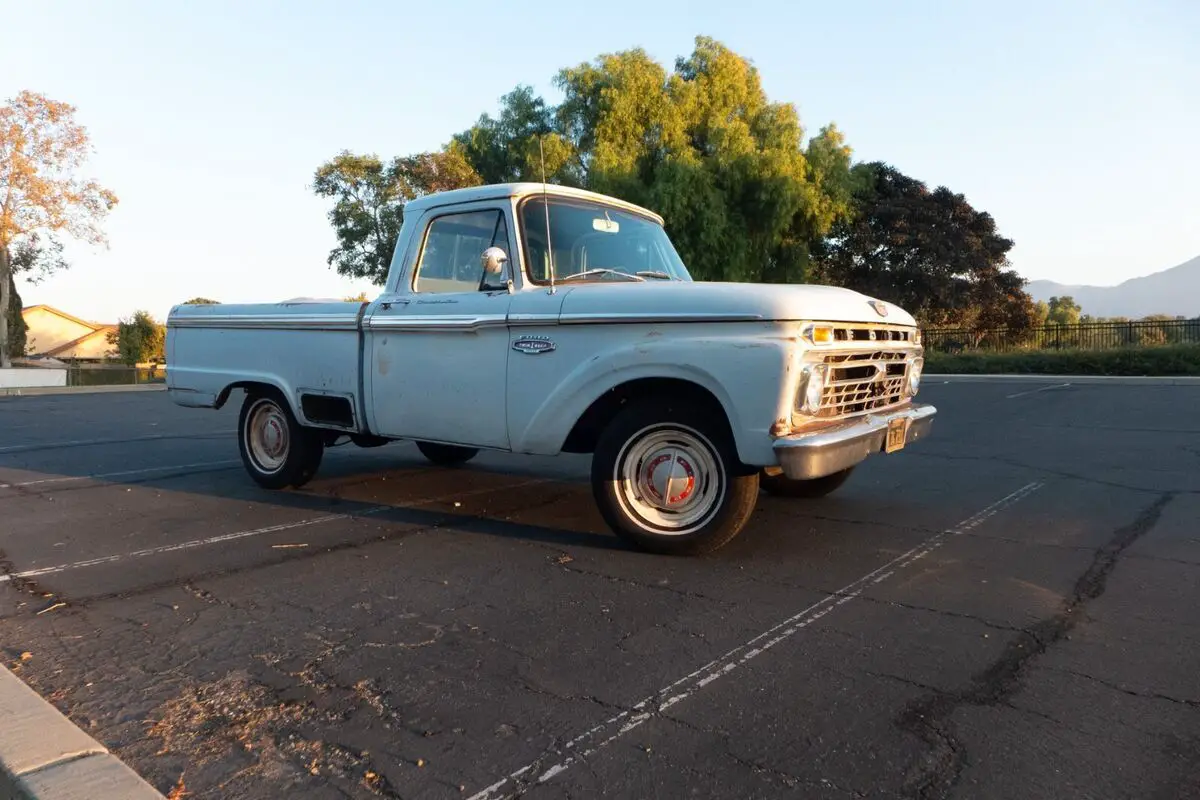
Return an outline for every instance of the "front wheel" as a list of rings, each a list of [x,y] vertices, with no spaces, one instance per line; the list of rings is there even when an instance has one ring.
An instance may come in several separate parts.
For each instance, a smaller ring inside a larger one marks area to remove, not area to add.
[[[813,499],[826,496],[840,487],[848,479],[855,467],[851,467],[820,478],[805,480],[788,479],[784,474],[768,475],[764,472],[760,478],[760,485],[767,494],[781,497]]]
[[[663,554],[696,555],[715,551],[738,535],[752,514],[758,497],[758,472],[742,468],[726,424],[714,413],[656,398],[626,407],[602,432],[592,459],[592,489],[602,516],[614,533],[643,550]]]
[[[322,432],[300,425],[282,395],[277,390],[264,388],[248,391],[239,416],[239,448],[245,468],[258,484],[269,489],[280,489],[303,486],[315,475],[323,457],[324,446]]]

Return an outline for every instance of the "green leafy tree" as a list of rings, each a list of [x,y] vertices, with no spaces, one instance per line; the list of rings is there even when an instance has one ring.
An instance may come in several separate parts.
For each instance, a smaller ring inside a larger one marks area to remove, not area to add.
[[[22,316],[23,304],[14,281],[10,276],[10,286],[8,312],[9,323],[7,346],[7,355],[11,358],[20,358],[26,354],[27,346],[27,326]]]
[[[1047,320],[1048,324],[1067,325],[1074,325],[1080,322],[1082,309],[1071,296],[1050,297],[1048,304],[1048,313]]]
[[[75,121],[75,107],[29,91],[23,91],[0,108],[0,366],[10,365],[9,334],[12,274],[27,270],[42,276],[64,266],[61,237],[65,235],[94,244],[106,242],[99,224],[118,201],[115,195],[92,180],[84,180],[78,174],[91,149],[86,129]]]
[[[851,151],[835,126],[827,126],[807,142],[794,105],[769,101],[752,64],[712,38],[696,37],[694,51],[669,70],[638,48],[606,55],[559,71],[554,80],[564,99],[554,108],[523,84],[501,98],[498,115],[482,114],[470,128],[453,136],[442,152],[389,162],[344,153],[317,171],[316,193],[336,199],[330,218],[340,240],[329,261],[341,274],[383,281],[402,218],[401,202],[419,194],[481,183],[540,180],[544,174],[549,182],[588,188],[650,207],[664,216],[670,235],[695,277],[708,280],[803,281],[814,244],[851,211]],[[437,181],[429,180],[419,166],[431,162],[438,164]]]
[[[184,305],[211,305],[220,304],[220,302],[218,301],[202,297],[196,297],[185,301]]]
[[[367,278],[380,285],[385,281],[399,231],[402,225],[404,202],[429,193],[478,184],[480,180],[457,147],[449,147],[444,151],[394,159],[386,163],[374,154],[359,155],[344,151],[318,168],[314,176],[313,189],[318,196],[334,199],[334,204],[328,215],[339,242],[328,256],[328,262],[339,274],[354,278]]]
[[[165,362],[164,348],[166,333],[166,328],[155,320],[147,311],[137,310],[130,319],[121,319],[115,331],[111,331],[107,336],[108,343],[115,346],[116,356],[120,362],[130,365],[149,362],[157,364]]]
[[[1023,288],[1025,281],[1008,267],[1007,254],[1014,243],[998,233],[993,217],[972,207],[963,196],[941,186],[931,192],[926,185],[886,164],[875,162],[855,165],[854,215],[835,224],[829,237],[821,245],[816,273],[821,282],[845,286],[898,304],[912,312],[926,327],[957,326],[983,329],[1001,327],[1027,329],[1037,321],[1037,309]]]

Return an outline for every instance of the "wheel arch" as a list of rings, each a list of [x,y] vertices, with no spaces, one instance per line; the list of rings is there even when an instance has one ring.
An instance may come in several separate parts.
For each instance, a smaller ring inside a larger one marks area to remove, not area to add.
[[[616,416],[620,411],[631,403],[657,397],[665,401],[685,402],[701,406],[710,411],[729,437],[731,442],[735,441],[735,425],[725,404],[712,389],[698,381],[683,377],[646,376],[627,379],[600,392],[576,419],[561,447],[564,453],[593,453],[601,432]]]
[[[247,394],[251,391],[257,389],[269,389],[279,394],[288,405],[293,414],[300,418],[294,403],[288,392],[281,386],[274,382],[266,380],[238,380],[227,385],[218,392],[213,407],[219,411],[228,401],[230,396],[235,389],[244,389]]]

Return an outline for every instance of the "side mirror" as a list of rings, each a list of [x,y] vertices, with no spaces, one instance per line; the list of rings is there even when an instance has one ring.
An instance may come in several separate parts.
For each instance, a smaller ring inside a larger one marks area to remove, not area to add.
[[[480,284],[481,290],[490,291],[502,291],[507,290],[511,295],[514,291],[513,278],[507,267],[510,263],[507,254],[502,248],[494,246],[486,249],[481,256],[481,262],[484,272]]]
[[[486,249],[481,256],[481,262],[485,273],[496,275],[502,274],[504,267],[508,262],[508,256],[502,248],[493,246]]]

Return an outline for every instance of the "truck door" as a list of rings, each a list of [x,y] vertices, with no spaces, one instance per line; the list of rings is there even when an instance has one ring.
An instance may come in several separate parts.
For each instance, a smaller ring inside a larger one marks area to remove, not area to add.
[[[415,267],[405,277],[412,285],[392,287],[396,290],[379,298],[368,321],[364,365],[364,388],[371,400],[370,417],[374,431],[385,436],[489,448],[509,448],[506,415],[506,374],[509,351],[507,317],[512,297],[498,277],[485,272],[480,257],[489,246],[502,247],[511,259],[514,252],[506,203],[487,202],[431,210],[415,239]]]

